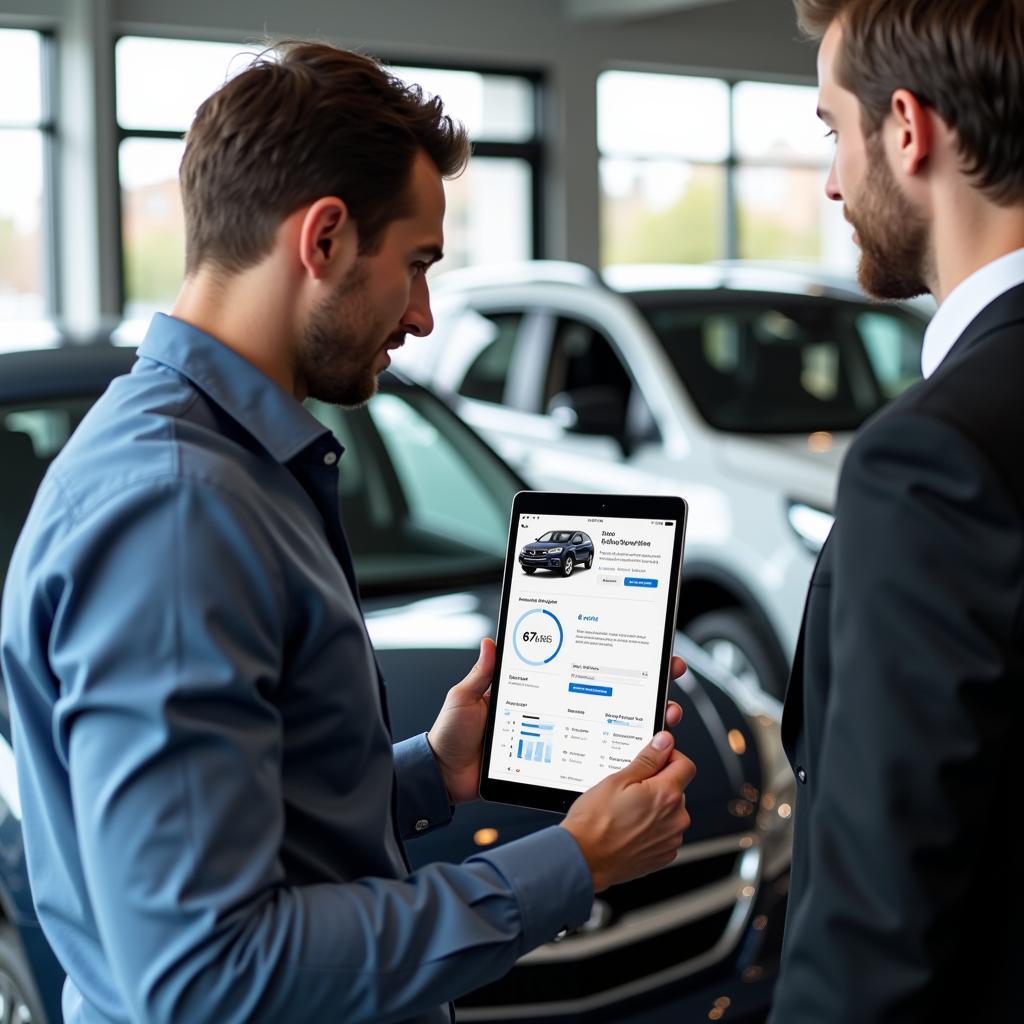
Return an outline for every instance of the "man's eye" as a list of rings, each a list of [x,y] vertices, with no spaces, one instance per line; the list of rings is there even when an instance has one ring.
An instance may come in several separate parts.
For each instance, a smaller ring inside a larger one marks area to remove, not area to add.
[[[837,132],[833,128],[826,133],[824,137],[827,139],[833,139],[833,141],[837,140],[838,136]]]

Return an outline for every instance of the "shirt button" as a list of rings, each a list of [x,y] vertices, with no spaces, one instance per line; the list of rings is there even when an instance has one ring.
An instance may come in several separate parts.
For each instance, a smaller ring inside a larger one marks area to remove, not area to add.
[[[802,784],[806,784],[807,778],[807,773],[803,767],[798,767],[795,774],[798,781]]]
[[[337,461],[337,455],[334,451],[330,451],[324,454],[323,461],[328,467],[334,465]]]
[[[426,819],[420,819],[415,822],[414,827],[416,832],[421,832],[425,830],[429,827],[429,821]]]

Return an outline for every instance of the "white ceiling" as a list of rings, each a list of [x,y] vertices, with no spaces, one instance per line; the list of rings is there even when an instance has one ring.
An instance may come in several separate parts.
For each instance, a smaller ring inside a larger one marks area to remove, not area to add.
[[[684,10],[730,2],[732,0],[564,0],[566,12],[569,17],[581,20],[588,19],[625,20],[677,13]]]

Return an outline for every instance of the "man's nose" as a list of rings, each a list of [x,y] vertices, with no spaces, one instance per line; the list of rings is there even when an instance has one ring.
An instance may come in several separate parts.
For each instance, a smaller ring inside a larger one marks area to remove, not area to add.
[[[407,333],[419,337],[427,336],[433,331],[434,323],[430,304],[429,289],[424,277],[414,283],[409,305],[402,318],[401,328]]]
[[[825,184],[825,193],[830,200],[837,201],[842,201],[843,197],[839,186],[835,160],[834,159],[830,167],[828,178]]]

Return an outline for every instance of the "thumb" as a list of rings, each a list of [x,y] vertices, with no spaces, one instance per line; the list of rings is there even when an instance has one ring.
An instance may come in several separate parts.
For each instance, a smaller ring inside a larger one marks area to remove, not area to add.
[[[457,684],[459,689],[475,699],[481,697],[486,691],[491,683],[495,661],[496,648],[493,640],[486,638],[481,642],[479,657],[467,675]]]
[[[626,783],[639,782],[658,773],[669,759],[674,748],[674,738],[670,732],[663,730],[655,735],[649,744],[638,753],[631,764],[620,770],[617,774],[620,779]]]

